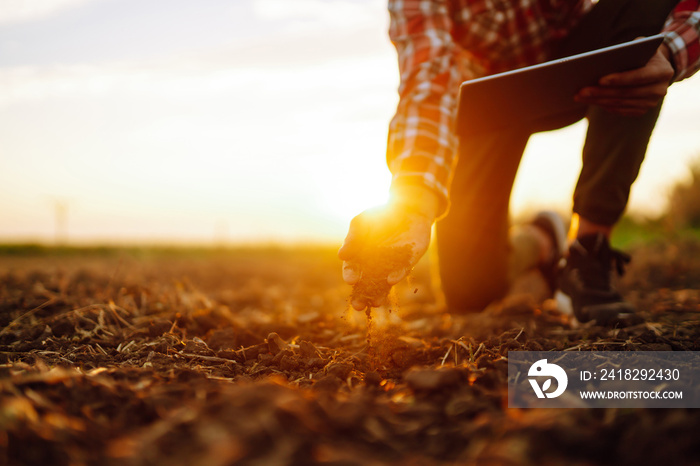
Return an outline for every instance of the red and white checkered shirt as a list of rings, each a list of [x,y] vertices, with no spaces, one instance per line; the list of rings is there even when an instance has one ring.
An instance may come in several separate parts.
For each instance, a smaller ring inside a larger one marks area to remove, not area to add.
[[[424,186],[435,192],[441,201],[441,214],[447,210],[450,177],[456,160],[457,138],[453,131],[459,86],[465,80],[546,61],[550,55],[550,44],[564,36],[593,5],[591,0],[389,0],[390,24],[389,35],[398,52],[400,79],[398,108],[389,128],[387,162],[393,176],[392,189],[407,186]],[[677,81],[690,76],[700,68],[700,0],[682,0],[670,15],[665,26],[666,42],[673,54]]]

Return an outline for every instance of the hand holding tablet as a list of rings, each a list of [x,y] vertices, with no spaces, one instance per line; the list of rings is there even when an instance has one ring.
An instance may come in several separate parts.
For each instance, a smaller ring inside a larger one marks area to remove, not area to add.
[[[465,135],[494,130],[575,110],[590,104],[612,107],[620,107],[631,114],[639,111],[639,103],[628,102],[633,100],[640,101],[639,97],[629,93],[648,93],[651,99],[657,93],[657,89],[644,89],[644,79],[651,84],[662,81],[659,74],[668,73],[668,68],[659,63],[659,67],[653,66],[652,60],[665,60],[662,54],[656,54],[664,38],[662,34],[540,64],[464,82],[460,88],[459,104],[456,134]],[[599,84],[599,80],[605,76],[612,82]],[[644,71],[637,70],[644,67]]]
[[[664,97],[675,73],[670,56],[670,51],[665,47],[660,47],[647,63],[642,67],[623,72],[610,74],[601,78],[599,85],[582,88],[575,96],[575,101],[587,104],[600,106],[610,112],[625,116],[640,116],[658,105]]]

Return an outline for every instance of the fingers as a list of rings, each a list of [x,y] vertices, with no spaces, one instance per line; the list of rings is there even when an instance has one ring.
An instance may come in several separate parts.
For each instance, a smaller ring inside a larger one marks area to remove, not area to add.
[[[352,219],[349,226],[348,233],[341,247],[338,252],[339,259],[346,261],[350,260],[357,256],[363,244],[364,232],[362,215],[358,215]]]
[[[359,265],[353,262],[345,261],[344,260],[342,268],[342,275],[343,279],[347,284],[352,285],[356,284],[359,280],[361,276],[361,271]]]
[[[369,304],[372,307],[379,307],[385,304],[387,300],[387,295],[373,298],[370,302],[362,299],[356,298],[351,301],[351,306],[357,311],[365,311]]]
[[[366,296],[358,296],[351,299],[350,303],[353,308],[358,311],[362,311],[367,309],[367,307],[378,307],[382,306],[387,302],[388,298],[388,293],[386,294],[380,295],[372,297]]]
[[[394,286],[406,277],[408,272],[407,268],[400,268],[390,273],[387,278],[387,282],[390,286]]]
[[[598,86],[584,88],[575,96],[574,100],[585,104],[599,106],[610,112],[626,116],[642,115],[659,104],[666,94],[674,73],[673,67],[661,47],[645,66],[629,71],[607,75],[600,79]]]
[[[356,298],[351,301],[351,306],[357,311],[362,311],[366,309],[367,305],[365,301]]]
[[[660,48],[644,67],[623,72],[610,74],[601,78],[599,82],[600,86],[636,87],[659,83],[668,86],[674,74],[674,70],[669,60]]]
[[[608,87],[601,86],[584,88],[575,96],[581,99],[600,98],[620,98],[632,100],[655,99],[659,99],[665,96],[667,90],[667,86],[663,84],[652,84],[652,85],[629,87],[618,87],[614,86]]]
[[[641,109],[629,108],[613,107],[609,107],[601,106],[605,111],[622,116],[631,117],[637,117],[645,114],[650,110],[647,108]]]
[[[379,307],[383,305],[387,302],[388,295],[383,295],[385,296],[381,296],[375,297],[372,301],[372,307]]]
[[[646,67],[620,73],[616,73],[605,76],[598,82],[602,86],[640,86],[664,82],[668,83],[673,75],[672,68],[668,69],[664,67]]]
[[[622,100],[632,102],[657,102],[665,96],[667,91],[667,86],[663,84],[656,84],[652,85],[635,87],[588,87],[583,89],[575,96],[575,100],[583,102],[590,102],[594,100],[598,102],[608,99]]]
[[[641,115],[658,106],[665,95],[666,87],[654,88],[641,88],[637,89],[619,88],[598,88],[585,88],[575,96],[574,100],[577,102],[598,106],[610,112],[626,116],[637,115]]]
[[[596,105],[619,114],[629,114],[627,113],[641,114],[645,113],[649,110],[656,107],[666,94],[667,86],[663,85],[654,85],[628,88],[624,87],[591,87],[582,89],[575,97],[575,101],[585,103],[591,105]]]

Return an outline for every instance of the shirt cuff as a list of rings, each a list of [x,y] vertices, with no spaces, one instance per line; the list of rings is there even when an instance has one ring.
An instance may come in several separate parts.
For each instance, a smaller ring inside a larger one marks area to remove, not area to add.
[[[672,31],[666,32],[665,33],[664,43],[668,48],[671,53],[670,60],[674,70],[674,75],[671,81],[674,82],[682,80],[685,76],[683,71],[688,68],[688,60],[685,42],[680,35]]]
[[[391,193],[400,193],[404,187],[422,187],[431,191],[437,196],[438,202],[438,209],[436,219],[439,219],[445,216],[449,207],[449,201],[448,188],[435,177],[432,173],[418,172],[401,172],[393,175],[390,190]]]

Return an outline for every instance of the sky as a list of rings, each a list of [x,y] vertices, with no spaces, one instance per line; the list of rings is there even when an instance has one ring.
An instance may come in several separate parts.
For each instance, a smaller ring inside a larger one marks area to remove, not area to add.
[[[0,3],[0,242],[24,241],[89,243],[194,242],[199,244],[329,242],[341,242],[352,216],[386,199],[390,176],[385,163],[386,131],[397,102],[398,76],[395,53],[387,37],[388,17],[383,0],[5,0]],[[700,102],[700,77],[672,86],[629,206],[631,211],[654,215],[663,210],[671,185],[689,177],[688,162],[700,156],[697,125]],[[586,125],[581,123],[562,130],[532,137],[514,188],[512,205],[515,213],[543,208],[569,209]]]

